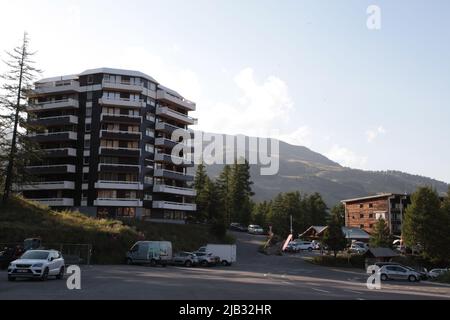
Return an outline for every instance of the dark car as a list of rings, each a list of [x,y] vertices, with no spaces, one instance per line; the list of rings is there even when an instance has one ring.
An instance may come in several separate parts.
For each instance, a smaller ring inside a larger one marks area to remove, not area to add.
[[[242,232],[247,232],[248,228],[244,225],[239,223],[231,223],[229,229],[230,227],[230,230]]]
[[[1,251],[0,252],[0,270],[8,268],[9,264],[13,261],[19,258],[24,252],[22,248],[18,246],[19,247],[6,247]]]

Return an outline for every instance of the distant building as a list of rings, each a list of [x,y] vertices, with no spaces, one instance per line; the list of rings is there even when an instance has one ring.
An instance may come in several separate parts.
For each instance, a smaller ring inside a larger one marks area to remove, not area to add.
[[[342,227],[342,231],[345,236],[348,240],[355,241],[359,241],[368,242],[371,236],[363,230],[356,228],[352,228]],[[298,236],[303,239],[315,240],[319,240],[323,237],[325,230],[329,227],[325,226],[312,226],[303,233]]]
[[[345,225],[350,228],[359,228],[369,233],[373,233],[376,222],[381,218],[385,220],[389,228],[392,235],[401,235],[403,217],[406,209],[411,202],[411,197],[407,194],[401,194],[386,193],[364,197],[345,200],[342,201],[345,207]]]

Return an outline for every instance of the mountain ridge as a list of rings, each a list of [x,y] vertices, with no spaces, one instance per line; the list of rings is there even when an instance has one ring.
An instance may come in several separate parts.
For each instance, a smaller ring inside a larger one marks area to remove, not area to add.
[[[260,165],[250,165],[251,178],[254,183],[253,188],[255,193],[254,200],[258,201],[271,200],[280,192],[298,191],[310,194],[318,191],[322,195],[329,206],[333,205],[345,199],[381,193],[413,193],[417,187],[426,185],[434,187],[441,194],[447,192],[449,185],[445,182],[427,177],[394,170],[377,171],[356,169],[345,167],[321,154],[306,147],[290,144],[279,140],[279,173],[273,176],[260,176]],[[214,178],[218,177],[223,168],[221,164],[206,165],[209,176]],[[223,135],[236,138],[245,136],[247,143],[249,137],[242,135]],[[249,151],[249,144],[246,143],[245,150],[247,156]]]

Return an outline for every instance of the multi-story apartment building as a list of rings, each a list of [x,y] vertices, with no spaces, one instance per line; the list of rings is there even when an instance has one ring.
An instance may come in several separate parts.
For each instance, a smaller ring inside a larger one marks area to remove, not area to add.
[[[371,234],[378,219],[382,218],[387,222],[392,235],[401,235],[403,216],[407,207],[411,202],[410,195],[404,194],[385,193],[372,196],[343,200],[342,202],[345,206],[345,218],[346,226],[360,228]]]
[[[34,182],[20,187],[24,196],[48,205],[55,209],[76,209],[91,216],[104,217],[133,217],[152,220],[181,222],[197,209],[193,201],[195,194],[192,185],[193,177],[186,168],[193,166],[193,162],[182,152],[178,156],[183,160],[181,164],[174,164],[171,151],[181,140],[172,138],[172,131],[180,129],[191,137],[193,132],[187,127],[197,122],[187,114],[196,108],[196,104],[183,98],[180,94],[161,85],[153,78],[141,72],[104,68],[84,71],[80,74],[40,80],[29,95],[30,103],[28,109],[29,119],[38,129],[28,134],[41,145],[45,153],[42,159],[28,167]]]

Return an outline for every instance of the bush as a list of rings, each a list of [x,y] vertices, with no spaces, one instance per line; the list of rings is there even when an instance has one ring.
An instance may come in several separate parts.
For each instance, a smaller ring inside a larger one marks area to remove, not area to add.
[[[365,269],[365,257],[362,255],[351,255],[349,260],[348,255],[339,255],[335,258],[334,256],[317,256],[313,257],[310,261],[315,264],[323,266],[338,267],[349,267]]]
[[[437,278],[436,277],[436,282],[445,283],[450,284],[450,271],[447,272],[441,275]]]

